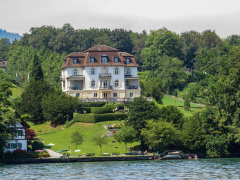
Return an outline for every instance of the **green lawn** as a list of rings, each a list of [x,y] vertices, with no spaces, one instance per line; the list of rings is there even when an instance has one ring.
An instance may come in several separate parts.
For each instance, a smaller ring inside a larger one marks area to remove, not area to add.
[[[9,97],[11,98],[15,98],[20,97],[23,91],[22,88],[19,87],[13,84],[13,87],[9,89],[12,91],[12,96]]]
[[[166,95],[164,95],[162,101],[163,101],[163,105],[167,105],[178,106],[184,106],[184,102],[173,98]],[[192,104],[191,102],[190,107],[198,107],[198,105]]]
[[[78,122],[66,129],[62,130],[61,131],[62,127],[57,128],[53,128],[49,126],[49,122],[39,125],[35,125],[31,124],[31,128],[36,130],[36,133],[40,133],[37,136],[44,140],[43,141],[45,145],[46,145],[50,143],[56,144],[50,148],[55,151],[57,151],[70,148],[72,152],[72,156],[76,155],[77,154],[73,152],[76,150],[76,145],[74,145],[71,141],[71,136],[73,132],[77,131],[83,135],[84,140],[83,144],[78,146],[77,149],[79,149],[82,151],[78,154],[82,155],[84,153],[95,153],[97,157],[101,155],[101,151],[100,147],[99,147],[92,142],[91,137],[97,132],[101,132],[99,133],[103,134],[108,131],[104,128],[103,124],[110,124],[123,123],[123,121],[106,121],[108,122],[90,123],[80,123]],[[108,152],[106,153],[120,152],[120,154],[124,153],[126,152],[124,144],[117,143],[112,143],[113,137],[108,137],[108,144],[103,146],[102,150]],[[128,144],[127,147],[131,147],[140,144],[135,142],[136,143]],[[45,130],[48,131],[53,131],[53,133],[48,134],[44,134]]]

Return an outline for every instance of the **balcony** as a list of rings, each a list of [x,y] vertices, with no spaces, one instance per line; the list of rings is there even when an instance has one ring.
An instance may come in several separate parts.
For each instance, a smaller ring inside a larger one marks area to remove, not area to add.
[[[112,89],[112,86],[100,86],[99,89]]]
[[[99,77],[111,77],[111,73],[99,73]]]
[[[83,90],[83,88],[81,87],[69,87],[70,90]]]
[[[141,87],[137,86],[126,86],[126,89],[139,89]]]

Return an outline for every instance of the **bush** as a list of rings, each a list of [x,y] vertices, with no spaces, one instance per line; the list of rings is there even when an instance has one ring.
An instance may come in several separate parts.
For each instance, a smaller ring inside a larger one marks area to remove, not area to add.
[[[43,150],[44,148],[44,146],[42,142],[38,140],[36,142],[35,140],[32,144],[32,149],[33,151],[38,150]]]
[[[83,107],[82,110],[82,114],[85,110],[86,112],[87,113],[91,113],[91,107]]]
[[[66,121],[64,127],[67,128],[71,126],[71,125],[75,123],[74,119],[70,121]]]
[[[75,121],[78,122],[94,123],[99,122],[107,121],[118,120],[122,120],[127,118],[128,117],[127,114],[124,114],[120,113],[122,114],[113,113],[110,113],[106,114],[74,114]]]
[[[97,114],[112,113],[113,112],[113,108],[109,107],[104,107],[106,108],[102,107],[93,107],[92,106],[91,111],[93,114]]]
[[[87,103],[82,103],[82,107],[101,107],[105,105],[107,103],[103,102],[85,102]]]
[[[96,154],[94,153],[87,153],[86,157],[87,156],[94,156]]]

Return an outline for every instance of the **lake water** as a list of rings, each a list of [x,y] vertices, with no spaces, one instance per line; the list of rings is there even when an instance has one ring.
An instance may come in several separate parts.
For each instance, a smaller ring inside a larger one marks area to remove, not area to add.
[[[68,163],[42,164],[32,164],[8,165],[0,166],[0,179],[11,180],[20,179],[52,179],[56,180],[61,179],[240,179],[240,159],[201,159],[197,160],[157,160],[153,161],[109,162],[90,162]]]

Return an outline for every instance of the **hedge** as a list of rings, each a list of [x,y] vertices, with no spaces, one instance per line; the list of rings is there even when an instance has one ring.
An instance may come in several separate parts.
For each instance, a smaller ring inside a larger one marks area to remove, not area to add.
[[[86,113],[91,113],[91,108],[89,107],[83,107],[82,110],[83,112],[86,111]]]
[[[91,110],[92,113],[95,114],[100,114],[109,113],[113,113],[113,108],[109,107],[92,107]]]
[[[86,107],[101,107],[105,105],[107,103],[105,102],[86,102],[81,104],[83,105],[81,106]]]
[[[123,113],[119,114],[115,113],[99,114],[79,114],[75,113],[74,116],[74,120],[77,122],[95,123],[99,122],[108,121],[118,120],[120,119],[122,120],[127,118],[128,117],[127,114],[121,114]]]

